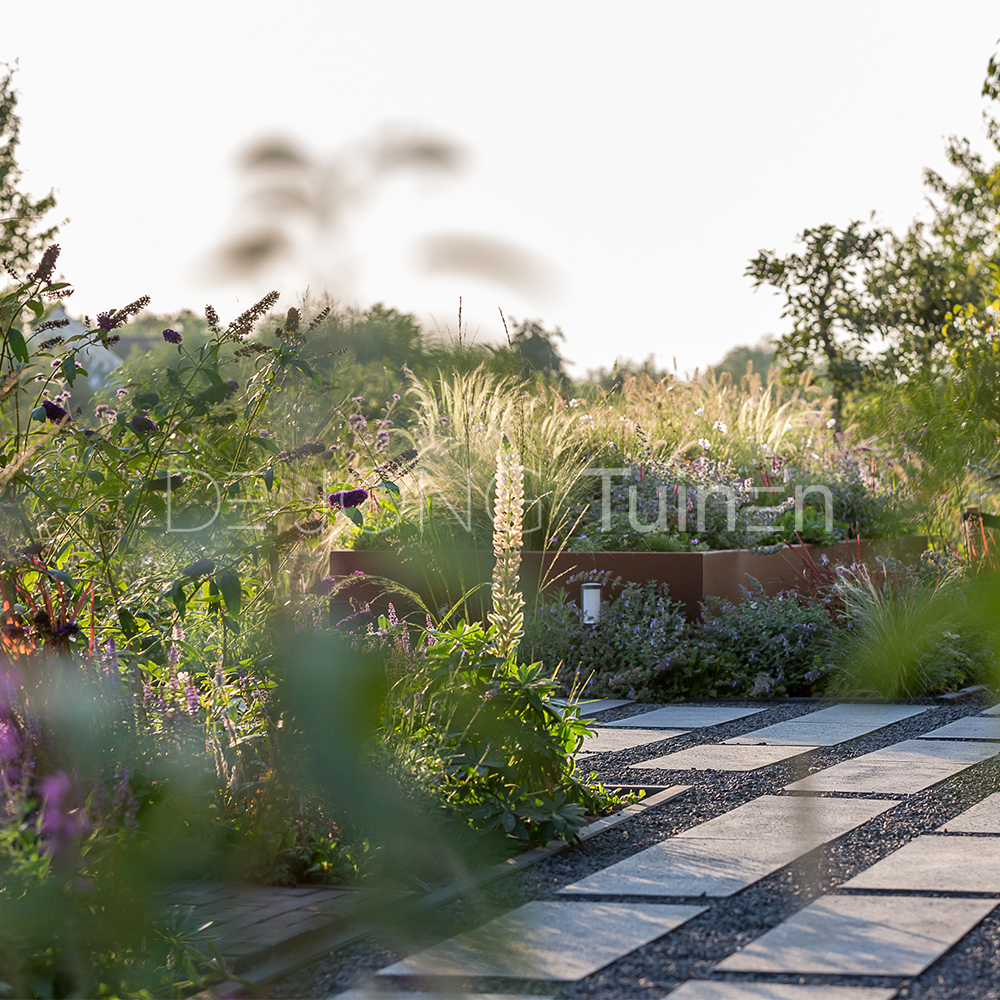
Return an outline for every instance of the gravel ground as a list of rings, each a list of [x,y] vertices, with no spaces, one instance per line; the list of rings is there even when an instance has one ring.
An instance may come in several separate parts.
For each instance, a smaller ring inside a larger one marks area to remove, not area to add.
[[[1000,786],[1000,758],[973,767],[925,791],[904,798],[897,807],[731,897],[709,900],[709,910],[662,938],[639,949],[577,983],[559,984],[493,979],[468,984],[481,992],[535,994],[556,997],[645,997],[656,1000],[690,977],[898,987],[900,997],[933,1000],[1000,1000],[1000,909],[991,915],[919,977],[912,979],[874,977],[713,975],[711,969],[725,957],[921,833],[927,833]],[[767,708],[767,712],[660,743],[588,759],[583,766],[598,773],[605,784],[691,784],[689,792],[597,837],[420,917],[419,926],[397,927],[383,942],[374,939],[352,946],[294,973],[271,987],[272,997],[326,997],[360,983],[383,966],[534,899],[552,899],[560,888],[649,846],[765,794],[779,792],[784,785],[814,771],[915,736],[982,709],[978,702],[946,706],[924,700],[931,710],[838,747],[822,748],[749,773],[627,770],[626,766],[665,752],[722,740],[815,710],[816,702],[790,701],[726,702]],[[599,715],[603,722],[636,714],[648,706],[629,706]],[[684,898],[662,897],[661,902],[692,902]],[[995,850],[996,839],[983,843]]]

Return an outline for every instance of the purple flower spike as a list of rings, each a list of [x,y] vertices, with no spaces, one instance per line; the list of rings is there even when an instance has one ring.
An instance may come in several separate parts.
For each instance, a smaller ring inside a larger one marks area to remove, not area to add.
[[[58,423],[70,416],[65,408],[50,400],[45,400],[40,404],[45,411],[46,419],[54,423]]]
[[[328,500],[329,506],[334,509],[343,509],[359,507],[368,497],[368,492],[364,489],[358,488],[350,490],[336,492],[329,495]]]
[[[162,332],[163,339],[168,343],[173,344],[180,344],[182,340],[181,334],[171,329],[164,329]]]

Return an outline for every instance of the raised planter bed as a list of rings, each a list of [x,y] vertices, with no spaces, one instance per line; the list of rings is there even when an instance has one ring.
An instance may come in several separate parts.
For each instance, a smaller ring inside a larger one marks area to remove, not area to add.
[[[747,585],[747,574],[760,581],[769,595],[802,587],[799,572],[804,568],[799,546],[787,546],[774,553],[745,549],[698,552],[523,552],[521,581],[526,600],[531,601],[542,585],[549,592],[566,585],[567,578],[588,571],[609,572],[622,580],[641,583],[651,579],[666,583],[672,596],[683,604],[690,620],[700,616],[702,603],[709,595],[738,602],[743,598],[739,587]],[[480,618],[487,609],[494,554],[487,551],[454,552],[439,560],[447,567],[446,574],[431,568],[426,557],[415,551],[401,553],[375,550],[335,550],[330,556],[330,575],[339,580],[359,574],[391,580],[419,594],[430,608],[448,607],[476,585],[486,583],[468,600],[468,613]],[[861,561],[871,564],[877,556],[892,556],[906,562],[915,561],[927,546],[924,535],[897,539],[850,541],[827,547],[805,545],[812,559],[819,563],[825,559],[836,566]],[[383,588],[359,577],[357,584],[340,593],[338,602],[342,610],[351,611],[347,597],[384,606],[390,598],[383,597]]]

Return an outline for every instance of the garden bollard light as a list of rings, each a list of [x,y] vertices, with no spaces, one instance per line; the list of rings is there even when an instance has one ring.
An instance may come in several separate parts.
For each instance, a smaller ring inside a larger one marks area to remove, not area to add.
[[[601,584],[593,583],[583,583],[581,587],[583,615],[583,622],[587,624],[596,625],[600,619],[601,597]]]

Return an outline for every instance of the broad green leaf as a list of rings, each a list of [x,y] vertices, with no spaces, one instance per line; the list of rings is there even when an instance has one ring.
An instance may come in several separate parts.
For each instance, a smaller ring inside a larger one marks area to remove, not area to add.
[[[272,438],[256,436],[250,438],[251,441],[270,453],[278,454],[279,450]]]
[[[118,611],[118,617],[121,629],[128,640],[138,634],[138,627],[135,618],[127,608],[120,608]]]
[[[172,585],[170,595],[171,599],[179,614],[182,620],[185,618],[187,598],[183,588],[183,580],[175,580]]]
[[[359,527],[363,527],[363,516],[357,508],[347,508],[342,511],[349,519]]]
[[[12,327],[8,333],[9,342],[14,356],[25,363],[29,363],[30,357],[26,343],[22,334],[18,328]]]
[[[62,363],[62,369],[64,377],[70,386],[74,384],[77,371],[77,366],[73,356],[67,356]]]
[[[241,608],[242,592],[241,582],[237,574],[232,569],[225,569],[216,575],[216,580],[229,614],[234,617],[238,616]]]
[[[274,468],[272,464],[265,472],[263,476],[266,488],[270,492],[273,486],[274,474]]]
[[[31,411],[31,419],[41,422],[45,422],[47,415],[44,406],[38,406]]]
[[[71,588],[74,588],[74,584],[70,575],[64,571],[52,568],[48,568],[46,571],[49,576]]]

